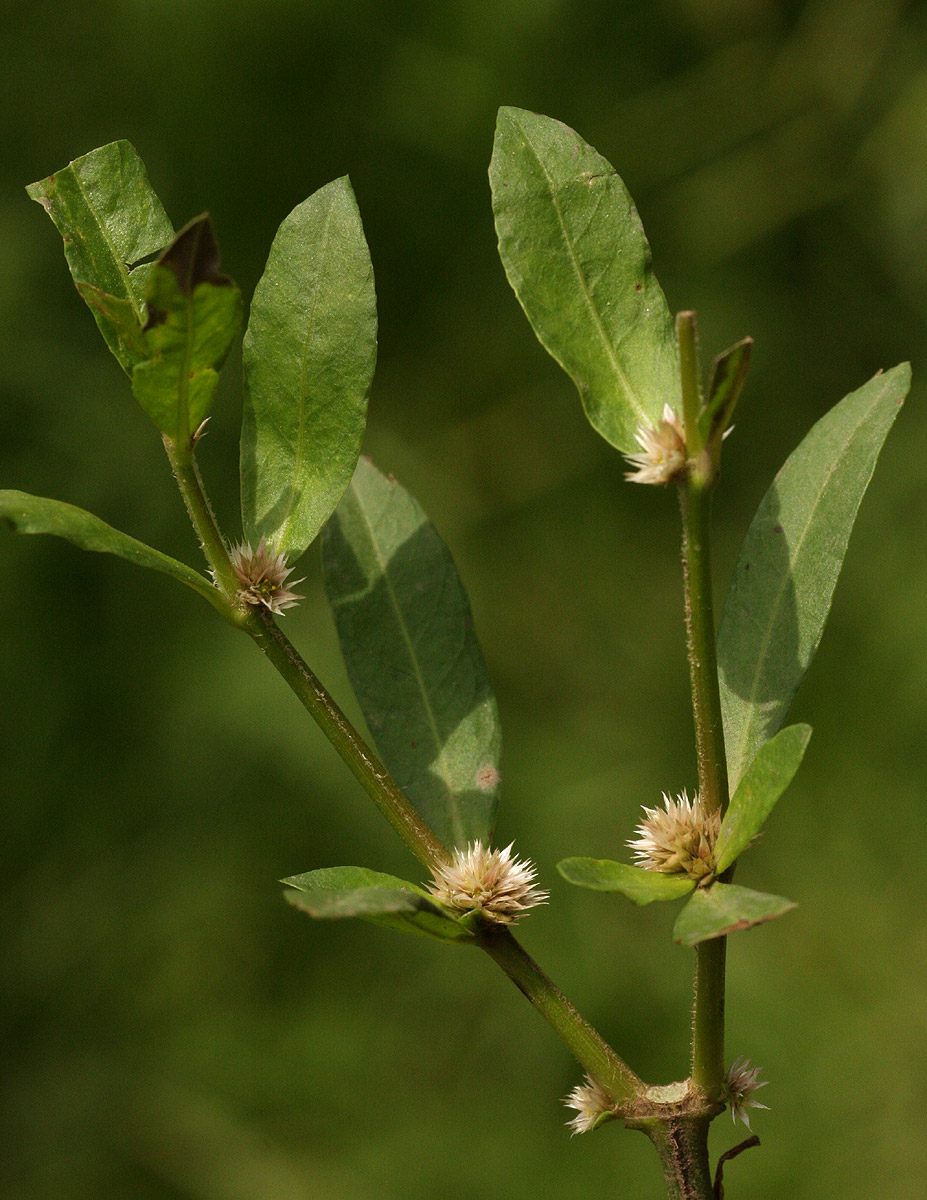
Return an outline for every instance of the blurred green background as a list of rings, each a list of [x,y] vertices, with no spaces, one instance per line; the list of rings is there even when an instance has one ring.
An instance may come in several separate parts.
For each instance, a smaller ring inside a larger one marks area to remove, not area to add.
[[[889,440],[854,535],[823,646],[792,711],[817,729],[805,764],[741,881],[800,901],[796,914],[731,940],[729,1055],[748,1054],[771,1081],[754,1124],[764,1144],[727,1168],[731,1198],[921,1197],[927,1161],[927,867],[927,414],[927,4],[882,0],[441,0],[77,0],[3,4],[0,229],[0,484],[68,500],[193,564],[198,553],[156,436],[72,288],[56,231],[22,186],[117,136],[134,141],[176,225],[210,208],[230,272],[250,296],[278,223],[307,193],[348,171],[357,193],[376,270],[381,333],[367,450],[416,493],[450,543],[469,591],[504,718],[505,752],[499,838],[535,858],[554,900],[524,927],[524,942],[640,1073],[662,1083],[685,1075],[691,955],[669,941],[672,914],[568,889],[553,868],[565,854],[620,856],[641,804],[694,783],[673,494],[623,485],[623,463],[585,424],[573,386],[537,345],[497,262],[486,173],[498,104],[526,106],[567,121],[614,163],[637,200],[671,307],[696,307],[708,354],[749,333],[758,343],[716,503],[720,596],[751,514],[778,466],[820,414],[880,368],[911,358],[916,387]],[[581,1077],[568,1055],[488,959],[368,927],[316,926],[282,904],[277,878],[314,867],[351,862],[408,875],[416,866],[253,647],[172,582],[53,541],[0,534],[4,930],[1,1161],[9,1200],[407,1200],[660,1195],[657,1162],[644,1138],[615,1126],[571,1142],[559,1100]],[[236,538],[239,360],[233,355],[200,461],[221,520]],[[309,598],[285,626],[349,711],[354,712],[311,549],[303,565]],[[726,1117],[712,1131],[716,1153],[738,1141]]]

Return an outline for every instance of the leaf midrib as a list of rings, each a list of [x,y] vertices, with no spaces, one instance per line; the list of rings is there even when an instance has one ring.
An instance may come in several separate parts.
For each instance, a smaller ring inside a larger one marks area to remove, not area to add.
[[[444,788],[458,843],[462,841],[464,835],[455,796],[447,781],[448,766],[432,706],[407,625],[388,571],[388,564],[384,559],[372,524],[358,495],[357,497],[360,516],[369,534],[375,557],[385,583],[392,606],[397,618],[423,701],[429,727],[437,753],[437,762],[442,773],[440,778]]]
[[[140,324],[142,316],[141,308],[137,301],[131,285],[127,265],[122,261],[122,256],[117,253],[115,245],[107,230],[90,201],[89,195],[85,189],[80,175],[72,168],[71,173],[79,192],[104,240],[123,280],[127,297]]]
[[[758,660],[749,695],[743,698],[750,708],[750,720],[743,725],[737,748],[738,756],[734,762],[740,767],[748,731],[755,725],[757,711],[755,705],[761,671],[778,617],[788,581],[792,578],[792,566],[799,554],[806,538],[813,518],[816,513],[827,486],[839,464],[845,456],[849,445],[853,441],[884,395],[884,386],[845,440],[840,454],[834,461],[824,477],[794,550],[790,555],[789,571],[784,575],[776,594],[775,617],[768,624],[762,645],[764,650]],[[732,770],[731,775],[740,781],[742,775]]]
[[[607,356],[630,403],[642,425],[651,425],[645,409],[638,399],[608,337],[600,315],[581,269],[563,217],[562,210],[557,198],[552,178],[523,125],[515,120],[547,183],[553,207],[556,213],[570,261],[578,280],[595,327],[605,348]]]

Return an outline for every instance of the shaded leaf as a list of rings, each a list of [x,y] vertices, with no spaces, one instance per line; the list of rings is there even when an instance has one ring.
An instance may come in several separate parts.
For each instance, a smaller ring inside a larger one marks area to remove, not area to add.
[[[463,847],[473,839],[489,844],[495,815],[499,777],[500,736],[497,711],[485,663],[473,627],[468,602],[449,551],[419,505],[399,484],[381,474],[367,459],[360,460],[352,482],[321,538],[323,573],[349,676],[383,761],[420,815],[448,847]]]
[[[760,505],[747,534],[724,607],[718,635],[718,657],[725,740],[731,786],[735,787],[761,745],[779,729],[820,641],[852,526],[882,445],[910,385],[910,366],[904,364],[876,377],[844,399],[820,419],[783,466]]]
[[[313,871],[283,880],[292,890],[285,893],[287,901],[316,919],[361,918],[383,926],[432,937],[444,941],[460,941],[472,938],[472,932],[439,904],[423,889],[411,883],[386,874],[359,867],[337,867]]]
[[[159,429],[178,445],[185,445],[210,410],[218,378],[218,370],[238,332],[241,320],[241,297],[238,288],[218,270],[219,256],[209,216],[203,216],[186,225],[151,270],[147,286],[148,316],[143,335],[147,358],[133,369],[132,384],[134,395]]]
[[[229,607],[216,588],[202,575],[192,568],[113,528],[91,513],[69,504],[16,491],[0,490],[0,520],[6,521],[20,534],[49,534],[65,538],[84,550],[111,553],[138,565],[150,568],[171,576],[196,591],[227,616]]]
[[[809,725],[800,724],[785,728],[761,747],[756,757],[741,779],[724,817],[715,848],[716,873],[721,874],[730,866],[760,831],[778,799],[785,791],[799,768],[812,732]]]
[[[783,897],[753,891],[736,885],[715,882],[710,887],[697,890],[682,910],[674,925],[673,936],[677,942],[690,946],[771,920],[798,906]]]
[[[78,289],[89,306],[110,349],[128,375],[142,357],[137,336],[144,322],[144,299],[151,258],[173,238],[173,227],[150,184],[143,163],[132,145],[124,140],[105,145],[71,162],[67,167],[25,189],[31,198],[43,205],[63,237],[65,256]],[[95,302],[99,294],[108,299],[102,303]]]
[[[729,426],[746,377],[754,339],[748,337],[737,343],[719,356],[715,361],[707,402],[700,419],[700,427],[703,439],[707,444],[716,436],[721,437]]]
[[[681,412],[678,354],[671,314],[651,267],[651,252],[631,197],[610,163],[564,124],[534,113],[504,106],[499,112],[490,176],[499,249],[506,274],[541,343],[577,384],[588,420],[605,439],[625,453],[638,450],[634,435],[641,425],[657,425],[666,402]]]
[[[639,906],[656,901],[675,900],[691,892],[696,884],[688,875],[663,873],[609,860],[576,857],[562,860],[556,868],[566,880],[574,885],[600,891],[620,893]]]
[[[278,552],[297,558],[316,536],[347,487],[357,461],[366,420],[366,408],[376,360],[376,308],[372,266],[355,198],[346,176],[325,186],[296,208],[283,222],[273,242],[265,272],[255,291],[243,351],[245,394],[241,447],[242,516],[245,535],[254,546],[263,534]]]

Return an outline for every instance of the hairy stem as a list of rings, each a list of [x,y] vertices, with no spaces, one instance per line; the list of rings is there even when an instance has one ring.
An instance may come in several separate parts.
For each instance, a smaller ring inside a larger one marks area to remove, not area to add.
[[[714,1194],[707,1145],[707,1136],[710,1117],[687,1117],[656,1122],[647,1131],[656,1148],[663,1170],[668,1200],[713,1200]]]
[[[579,1062],[617,1104],[624,1104],[640,1095],[644,1091],[645,1085],[542,971],[506,928],[500,928],[481,934],[480,944],[558,1034]]]
[[[319,726],[349,768],[390,824],[416,857],[430,870],[450,859],[448,851],[412,806],[392,777],[347,718],[321,682],[274,622],[268,611],[253,613],[245,628]]]
[[[163,441],[173,472],[186,507],[217,585],[227,599],[234,601],[238,588],[238,582],[234,572],[226,543],[221,533],[205,492],[192,449],[189,445],[181,447],[165,436]]]
[[[680,341],[683,396],[688,398],[686,409],[686,437],[690,458],[687,473],[679,485],[683,528],[683,563],[688,660],[696,740],[700,797],[708,813],[726,810],[729,798],[716,654],[711,576],[710,543],[711,498],[717,470],[700,443],[693,407],[698,397],[697,357],[693,314],[681,314],[676,323]],[[724,1075],[724,996],[726,939],[718,938],[697,945],[692,1048],[692,1078],[713,1099],[718,1099]]]

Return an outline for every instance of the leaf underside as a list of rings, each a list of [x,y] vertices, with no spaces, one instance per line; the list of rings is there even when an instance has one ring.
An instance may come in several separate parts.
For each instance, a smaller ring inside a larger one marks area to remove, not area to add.
[[[27,534],[48,534],[65,538],[84,550],[109,553],[131,562],[171,576],[197,592],[227,616],[228,605],[214,586],[202,575],[190,567],[115,529],[91,513],[69,504],[16,491],[0,491],[0,520],[8,522],[17,532]]]
[[[590,423],[608,441],[624,453],[638,450],[634,435],[641,425],[656,425],[667,402],[680,412],[678,354],[671,314],[651,266],[651,252],[631,197],[610,163],[563,123],[521,109],[504,107],[499,112],[490,176],[499,249],[507,277],[542,345],[574,380]]]
[[[242,519],[246,538],[255,546],[262,535],[279,551],[295,560],[316,536],[349,484],[359,453],[376,356],[376,307],[372,266],[357,205],[346,176],[325,186],[297,207],[281,224],[253,299],[243,350],[245,393],[241,446]]]
[[[577,857],[565,859],[558,864],[558,871],[569,882],[577,886],[607,892],[619,893],[640,906],[656,901],[676,900],[690,893],[695,887],[695,882],[686,875],[664,873],[614,861]]]
[[[289,902],[315,919],[332,920],[360,918],[382,926],[446,941],[466,941],[473,937],[471,930],[446,911],[422,888],[393,876],[360,867],[337,867],[317,870],[282,880],[290,888],[284,895]]]
[[[910,366],[904,364],[876,377],[838,403],[814,427],[785,463],[760,505],[747,534],[724,607],[718,635],[718,657],[722,712],[731,787],[735,787],[762,744],[777,732],[819,644],[855,517],[882,445],[910,386]]]
[[[367,459],[360,459],[353,480],[322,536],[323,574],[350,680],[382,759],[415,808],[447,847],[463,847],[474,839],[489,843],[497,804],[501,739],[496,705],[482,652],[476,637],[467,599],[448,549],[415,500],[398,483],[380,473]]]
[[[681,911],[674,925],[673,936],[676,941],[687,946],[749,928],[773,919],[796,907],[795,903],[782,897],[753,891],[736,885],[715,882],[710,887],[697,890]]]

